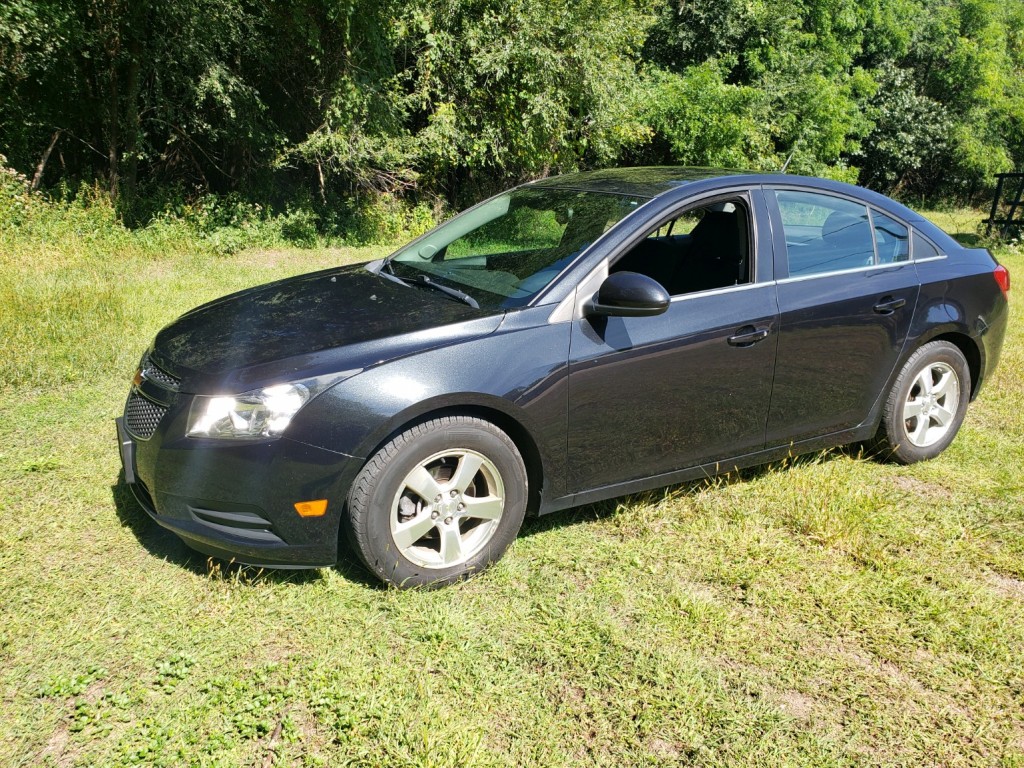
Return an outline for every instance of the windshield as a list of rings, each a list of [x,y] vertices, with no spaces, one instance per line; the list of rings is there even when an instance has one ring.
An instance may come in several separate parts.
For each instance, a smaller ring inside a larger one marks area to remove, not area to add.
[[[465,291],[486,308],[522,306],[550,283],[566,266],[614,224],[646,201],[641,197],[562,189],[525,189],[511,191],[461,214],[393,256],[388,266],[399,277],[415,279],[424,274]]]

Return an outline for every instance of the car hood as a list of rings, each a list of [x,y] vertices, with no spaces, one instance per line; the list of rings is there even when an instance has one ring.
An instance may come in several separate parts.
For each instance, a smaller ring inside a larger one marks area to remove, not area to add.
[[[181,380],[182,392],[243,391],[270,383],[359,369],[417,351],[494,332],[504,312],[475,309],[434,290],[405,286],[367,271],[364,265],[352,265],[290,278],[232,294],[192,310],[159,331],[150,354],[154,363]]]

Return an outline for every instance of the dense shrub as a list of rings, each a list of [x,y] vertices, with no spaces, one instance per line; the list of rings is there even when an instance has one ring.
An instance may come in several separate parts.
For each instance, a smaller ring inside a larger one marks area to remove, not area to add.
[[[110,193],[124,222],[140,227],[185,203],[200,206],[198,230],[227,250],[272,238],[307,244],[325,236],[371,240],[435,217],[435,199],[458,208],[514,181],[583,168],[635,162],[709,164],[777,169],[789,158],[792,171],[830,175],[921,198],[971,197],[987,189],[993,173],[1024,164],[1024,5],[993,0],[714,0],[586,0],[561,4],[538,0],[502,4],[484,0],[296,0],[244,4],[233,0],[10,0],[0,5],[0,143],[15,168],[60,197],[76,197],[81,185]],[[260,201],[263,209],[233,214],[240,201]]]

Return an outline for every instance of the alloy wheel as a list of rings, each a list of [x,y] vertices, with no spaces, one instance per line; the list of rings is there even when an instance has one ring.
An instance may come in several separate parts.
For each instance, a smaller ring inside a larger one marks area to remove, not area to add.
[[[960,384],[956,372],[946,362],[932,362],[919,372],[911,385],[903,410],[903,416],[906,432],[910,443],[920,448],[926,448],[942,440],[953,426],[960,399]]]
[[[481,453],[467,449],[450,449],[435,454],[420,463],[406,475],[394,499],[390,513],[390,527],[393,540],[404,557],[424,568],[447,568],[464,563],[483,549],[495,534],[505,506],[505,493],[502,478],[494,463]]]

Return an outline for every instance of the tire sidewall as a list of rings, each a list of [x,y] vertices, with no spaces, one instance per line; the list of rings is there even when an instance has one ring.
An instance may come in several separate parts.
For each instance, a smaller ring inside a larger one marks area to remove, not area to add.
[[[525,515],[528,493],[525,466],[513,442],[495,426],[477,419],[456,418],[427,422],[404,432],[376,455],[387,454],[389,446],[395,448],[381,470],[369,480],[363,501],[350,497],[350,519],[359,553],[366,565],[385,581],[400,586],[441,585],[455,581],[482,570],[500,558],[517,535]],[[449,568],[428,568],[411,561],[401,553],[392,536],[390,519],[394,499],[409,472],[429,457],[440,452],[461,449],[473,450],[487,457],[500,474],[505,496],[505,506],[495,531],[484,547],[465,562]]]
[[[886,440],[891,448],[893,457],[899,461],[908,464],[931,459],[943,452],[956,437],[965,417],[970,398],[971,382],[969,367],[961,351],[950,342],[936,341],[922,346],[908,360],[900,374],[887,406],[884,428]],[[915,446],[910,440],[903,417],[903,409],[917,376],[928,366],[938,362],[944,363],[952,369],[957,377],[959,386],[959,399],[951,427],[940,441],[926,447]]]

